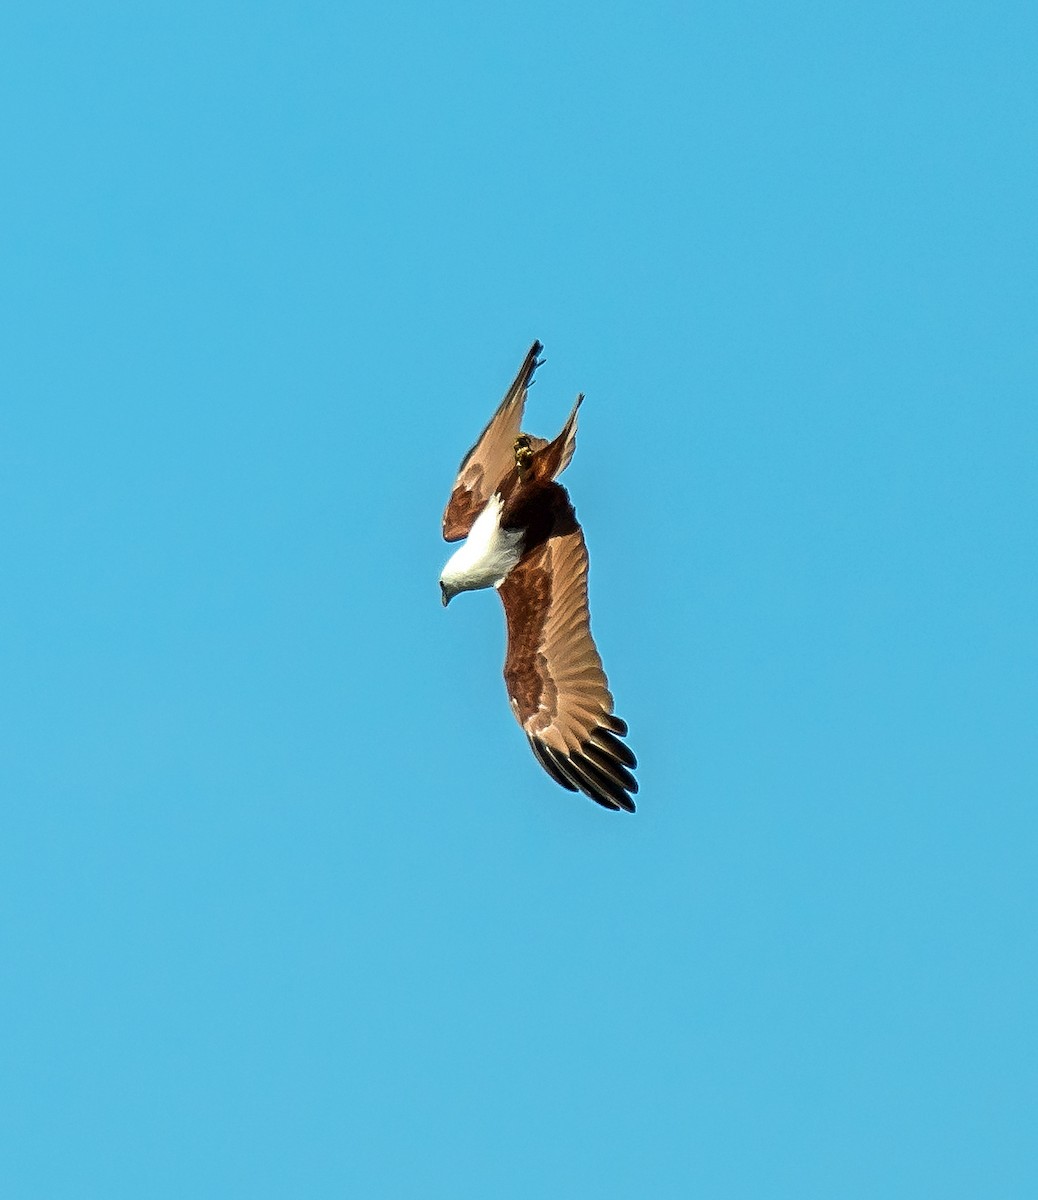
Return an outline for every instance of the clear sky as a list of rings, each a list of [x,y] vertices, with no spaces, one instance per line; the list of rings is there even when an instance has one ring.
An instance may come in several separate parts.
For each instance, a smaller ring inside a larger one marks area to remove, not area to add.
[[[1026,3],[201,4],[39,3],[10,8],[0,30],[0,954],[0,1195],[13,1198],[390,1197],[1032,1197],[1038,1194],[1036,918],[1038,615],[1038,9]],[[641,768],[637,815],[613,815],[554,786],[532,758],[503,693],[503,616],[492,592],[439,605],[440,517],[455,469],[536,337],[547,346],[526,426],[550,437],[583,389],[578,453],[566,475],[590,545],[593,626]]]

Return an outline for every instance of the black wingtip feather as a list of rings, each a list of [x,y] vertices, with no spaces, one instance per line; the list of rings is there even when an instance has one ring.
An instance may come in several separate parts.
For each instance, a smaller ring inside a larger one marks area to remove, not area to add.
[[[640,788],[634,776],[614,757],[609,754],[593,741],[588,740],[582,747],[582,752],[598,769],[606,774],[627,791],[636,794]]]
[[[633,802],[623,787],[598,768],[592,760],[584,756],[572,756],[567,761],[572,776],[580,781],[582,791],[591,798],[610,807],[631,811],[635,810]]]
[[[542,751],[546,758],[550,760],[555,768],[553,773],[556,778],[560,776],[565,779],[570,790],[576,791],[583,790],[579,778],[572,770],[569,758],[545,744],[542,744]]]
[[[540,743],[533,737],[528,737],[531,748],[541,765],[552,778],[565,789],[574,792],[578,790],[577,786],[568,779],[548,756],[548,748]]]
[[[571,756],[559,752],[530,736],[530,744],[538,760],[553,779],[568,790],[581,792],[597,803],[611,810],[635,811],[634,803],[625,787],[625,783],[584,754]],[[615,772],[623,769],[613,764],[612,768]]]
[[[628,746],[607,730],[604,726],[599,726],[592,735],[592,740],[632,771],[637,767],[637,759]]]
[[[627,726],[622,720],[607,714],[576,753],[570,754],[556,750],[532,733],[527,735],[530,746],[538,761],[553,780],[568,791],[579,791],[609,810],[635,812],[633,797],[640,788],[632,772],[638,763],[633,753],[611,730],[626,732]]]

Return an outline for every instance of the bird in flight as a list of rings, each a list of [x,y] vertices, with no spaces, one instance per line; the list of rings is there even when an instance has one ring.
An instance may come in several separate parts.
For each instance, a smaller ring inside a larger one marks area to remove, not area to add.
[[[543,346],[534,342],[506,396],[473,447],[462,460],[443,518],[443,537],[449,542],[466,539],[445,564],[439,581],[445,607],[458,592],[495,587],[503,602],[508,632],[504,677],[512,709],[539,763],[562,788],[581,792],[609,810],[634,812],[636,758],[624,741],[628,725],[613,713],[613,699],[591,631],[587,597],[588,556],[582,532],[566,489],[555,481],[573,457],[580,395],[560,434],[550,442],[520,431],[527,394]]]

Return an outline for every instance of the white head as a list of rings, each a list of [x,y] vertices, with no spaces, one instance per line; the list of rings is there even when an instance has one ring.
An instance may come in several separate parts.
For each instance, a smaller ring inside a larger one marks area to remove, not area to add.
[[[445,565],[440,577],[441,596],[445,607],[458,592],[497,586],[520,559],[524,530],[505,530],[499,526],[502,504],[500,497],[495,494],[476,519],[466,539]]]

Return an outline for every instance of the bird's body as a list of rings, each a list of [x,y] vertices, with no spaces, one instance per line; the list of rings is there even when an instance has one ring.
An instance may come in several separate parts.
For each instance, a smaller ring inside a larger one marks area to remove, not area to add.
[[[561,433],[551,442],[525,434],[520,429],[527,392],[542,346],[535,342],[504,400],[461,466],[442,523],[447,541],[466,539],[445,565],[440,581],[444,606],[460,591],[497,587],[506,613],[508,645],[504,674],[512,709],[541,765],[562,787],[583,793],[609,809],[632,811],[638,786],[631,772],[637,760],[621,738],[628,732],[625,723],[613,714],[613,701],[591,633],[587,603],[587,551],[567,491],[555,480],[573,457],[579,397]]]

